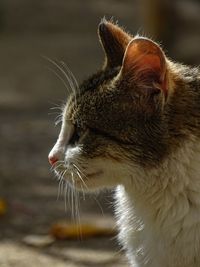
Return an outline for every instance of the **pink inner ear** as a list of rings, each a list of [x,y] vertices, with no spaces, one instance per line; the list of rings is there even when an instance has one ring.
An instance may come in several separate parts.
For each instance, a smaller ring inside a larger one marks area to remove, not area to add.
[[[160,61],[158,57],[154,55],[147,55],[145,56],[138,61],[141,61],[137,63],[139,63],[141,68],[144,66],[146,68],[152,69],[153,70],[160,71],[161,69]]]
[[[155,79],[155,82],[158,82],[161,88],[165,94],[167,93],[166,78],[166,63],[164,54],[159,46],[151,40],[143,38],[138,38],[132,40],[129,44],[126,51],[123,62],[122,73],[124,75],[129,74],[127,75],[132,76],[135,81],[140,82],[141,78],[147,82],[152,83],[152,78]]]
[[[163,63],[162,56],[163,56],[161,50],[152,41],[144,39],[136,39],[131,42],[128,46],[124,59],[124,63],[123,64],[125,69],[138,69],[138,71],[145,70],[152,70],[153,72],[158,71],[162,71],[161,69],[162,61]]]

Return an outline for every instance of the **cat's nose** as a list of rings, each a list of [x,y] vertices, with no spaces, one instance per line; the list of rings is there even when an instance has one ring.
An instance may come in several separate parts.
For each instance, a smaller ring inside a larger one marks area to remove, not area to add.
[[[48,158],[49,162],[52,166],[59,160],[58,157],[57,157],[54,155],[49,155]]]
[[[56,163],[61,159],[64,157],[65,147],[66,146],[63,146],[58,143],[57,142],[51,150],[48,156],[49,163],[53,166]]]

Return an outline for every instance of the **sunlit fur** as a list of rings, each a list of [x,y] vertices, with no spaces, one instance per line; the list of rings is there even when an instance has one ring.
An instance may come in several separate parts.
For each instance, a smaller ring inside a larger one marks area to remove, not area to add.
[[[116,187],[116,216],[119,229],[119,240],[125,250],[132,267],[200,267],[200,259],[200,151],[200,73],[198,69],[171,62],[161,51],[160,55],[165,62],[166,73],[166,79],[162,82],[167,84],[167,97],[161,86],[154,82],[155,75],[148,76],[134,77],[134,72],[123,73],[124,65],[128,61],[121,59],[127,45],[132,37],[120,30],[120,34],[115,40],[116,29],[116,25],[104,21],[104,26],[99,28],[101,32],[100,37],[107,57],[103,69],[81,84],[78,88],[73,76],[68,73],[64,72],[70,85],[73,89],[62,112],[62,123],[65,132],[71,131],[76,135],[74,141],[69,140],[63,146],[59,135],[56,147],[50,153],[59,156],[59,160],[53,167],[61,182],[65,180],[78,190],[93,191],[103,188]],[[117,52],[122,37],[123,41],[115,61],[113,61],[113,51]],[[149,70],[141,67],[139,71],[143,74],[148,75]],[[156,49],[162,51],[156,43]]]

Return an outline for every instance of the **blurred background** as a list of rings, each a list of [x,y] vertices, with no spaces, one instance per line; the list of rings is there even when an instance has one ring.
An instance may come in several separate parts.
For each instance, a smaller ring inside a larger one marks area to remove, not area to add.
[[[127,266],[126,261],[120,252],[113,232],[109,233],[113,226],[112,192],[103,193],[93,196],[80,197],[80,214],[81,220],[94,226],[100,223],[102,230],[100,237],[77,237],[75,233],[72,239],[65,239],[65,233],[58,234],[63,223],[72,222],[70,205],[66,199],[66,209],[63,193],[57,200],[58,188],[58,183],[51,172],[47,159],[48,152],[56,140],[59,130],[59,126],[55,127],[54,123],[58,111],[50,108],[61,105],[66,97],[66,90],[62,83],[54,73],[58,71],[45,57],[55,60],[66,62],[79,82],[102,66],[103,58],[103,53],[97,37],[97,27],[102,17],[112,18],[117,21],[133,34],[140,33],[159,41],[169,57],[186,64],[198,65],[200,61],[200,0],[178,0],[174,1],[156,0],[128,0],[124,1],[116,0],[102,1],[88,0],[42,0],[1,0],[0,5],[0,173],[0,266],[31,267],[47,265],[60,267],[65,266],[73,267],[88,266],[103,267],[101,266],[118,267]]]

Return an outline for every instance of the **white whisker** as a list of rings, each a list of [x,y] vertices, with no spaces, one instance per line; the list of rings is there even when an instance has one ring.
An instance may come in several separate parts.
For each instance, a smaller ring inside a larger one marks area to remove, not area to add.
[[[48,115],[60,115],[60,112],[49,112]]]
[[[88,189],[88,186],[87,185],[81,176],[81,175],[77,169],[76,172],[78,176],[82,182],[86,189]]]
[[[87,181],[88,177],[81,171],[80,167],[76,166],[78,165],[73,163],[73,166],[76,168],[77,174],[83,183],[86,187],[87,190],[89,190],[87,185],[84,181],[81,175],[82,174]],[[92,195],[93,198],[99,207],[102,213],[103,214],[104,214],[103,209],[100,203],[94,195]],[[83,194],[84,198],[85,200],[85,194]]]
[[[71,206],[71,201],[70,197],[71,187],[68,183],[66,183],[67,191],[67,198],[68,202],[67,202],[69,206],[70,208]]]
[[[67,198],[68,188],[67,184],[65,184],[64,191],[64,201],[65,209],[65,213],[67,210]]]
[[[73,163],[73,166],[78,170],[81,175],[83,175],[86,180],[88,179],[88,178],[84,172],[80,169],[80,165],[78,168],[77,163],[75,163],[77,164]]]
[[[51,170],[53,171],[57,171],[58,168],[63,165],[64,162],[62,162],[59,164],[58,164],[59,162],[59,161],[55,164],[57,164],[59,165],[53,166],[55,165],[51,166]]]
[[[92,195],[92,197],[95,201],[100,209],[103,216],[104,216],[104,212],[102,207],[100,203],[94,195]]]
[[[80,202],[79,193],[78,191],[75,191],[75,200],[76,214],[76,221],[78,228],[79,236],[81,236],[81,229],[80,224],[81,226],[80,219],[80,204],[79,200]]]
[[[70,91],[69,88],[67,84],[63,78],[54,70],[49,67],[46,68],[53,73],[63,84],[66,89],[67,89],[69,95]]]
[[[76,97],[76,88],[74,86],[72,81],[65,71],[62,67],[57,64],[59,63],[57,63],[53,60],[45,56],[44,58],[50,62],[59,69],[62,74],[63,74],[67,81],[71,89],[71,91],[73,94],[75,98],[75,104],[77,104]]]
[[[65,183],[64,179],[62,179],[61,186],[61,195],[65,194],[64,193],[64,189]]]
[[[71,82],[72,80],[73,85],[77,92],[78,93],[80,94],[80,91],[79,86],[77,80],[74,75],[73,73],[69,68],[65,62],[61,61],[60,63],[61,63],[70,76],[71,78]]]
[[[73,172],[71,172],[72,185],[73,185],[71,188],[71,210],[72,218],[74,221],[74,185]]]
[[[61,124],[63,116],[62,114],[59,114],[55,119],[55,123],[56,127],[60,122]]]
[[[57,201],[58,200],[60,196],[61,190],[62,179],[60,179],[58,187],[57,197]]]
[[[59,106],[54,106],[56,107],[51,107],[50,110],[56,110],[63,111],[63,108]]]

